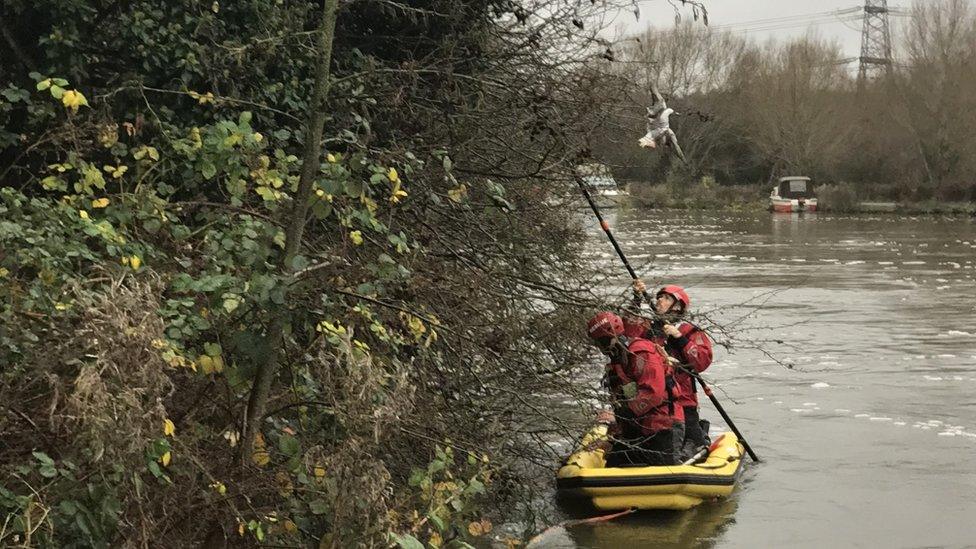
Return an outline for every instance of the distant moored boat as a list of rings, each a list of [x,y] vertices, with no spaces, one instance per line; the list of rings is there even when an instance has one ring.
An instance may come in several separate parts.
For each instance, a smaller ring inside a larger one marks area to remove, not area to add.
[[[817,199],[813,191],[810,178],[803,176],[788,176],[780,178],[777,184],[773,189],[770,196],[770,209],[775,212],[812,212],[817,210]]]

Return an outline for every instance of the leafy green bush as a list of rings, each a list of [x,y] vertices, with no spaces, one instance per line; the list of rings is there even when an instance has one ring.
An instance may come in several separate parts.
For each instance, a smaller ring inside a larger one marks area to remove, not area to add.
[[[0,417],[0,506],[10,521],[0,531],[0,543],[47,547],[257,544],[345,546],[389,544],[391,532],[457,544],[486,533],[491,498],[507,497],[488,476],[523,474],[526,455],[541,463],[553,456],[511,427],[536,407],[513,398],[530,385],[541,393],[571,384],[559,372],[583,353],[572,338],[550,338],[575,328],[591,278],[579,257],[581,228],[558,207],[541,207],[568,166],[554,163],[541,172],[534,160],[550,154],[573,158],[571,135],[594,120],[586,111],[555,115],[578,84],[541,63],[511,66],[470,62],[537,49],[521,38],[495,39],[502,8],[487,2],[430,2],[424,6],[452,17],[403,21],[401,12],[355,2],[347,8],[334,51],[324,147],[309,147],[321,167],[311,171],[308,201],[299,193],[313,75],[319,7],[316,2],[125,2],[94,6],[90,1],[6,2],[3,38],[20,46],[0,59],[0,355],[0,398],[12,411]],[[247,425],[258,376],[275,356],[264,418]],[[308,206],[306,229],[290,255],[284,251],[298,206]],[[437,61],[421,67],[409,56],[416,53]],[[483,139],[503,125],[507,139]],[[402,38],[376,41],[374,31]],[[532,210],[532,223],[522,223],[522,210]],[[408,51],[388,44],[417,43]]]

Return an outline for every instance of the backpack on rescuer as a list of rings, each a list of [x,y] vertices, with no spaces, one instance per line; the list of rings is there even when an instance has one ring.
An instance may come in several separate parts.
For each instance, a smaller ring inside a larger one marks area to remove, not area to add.
[[[623,391],[620,396],[626,402],[637,403],[636,407],[629,404],[618,410],[618,416],[632,419],[623,423],[635,423],[645,430],[644,435],[663,429],[670,429],[673,421],[682,419],[681,409],[676,406],[677,396],[677,384],[673,376],[674,370],[670,364],[666,353],[660,346],[643,338],[624,342],[628,349],[609,368],[604,382],[609,389]],[[650,382],[653,391],[662,396],[661,400],[646,409],[634,400],[635,393],[628,394],[626,386],[649,382],[643,376],[645,372],[634,368],[632,360],[638,352],[648,353],[659,363],[664,375],[657,389],[653,389],[654,383]],[[666,415],[661,407],[666,404]]]

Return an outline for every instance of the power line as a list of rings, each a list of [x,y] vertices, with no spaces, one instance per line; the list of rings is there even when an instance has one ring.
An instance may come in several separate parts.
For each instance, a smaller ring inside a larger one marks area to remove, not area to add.
[[[861,16],[858,15],[854,16],[849,16],[845,18],[838,18],[834,17],[805,21],[795,23],[765,26],[759,26],[748,28],[734,30],[730,29],[726,32],[749,34],[747,33],[766,32],[801,27],[818,26],[828,24],[841,23],[861,20]]]
[[[728,28],[762,26],[772,24],[791,22],[796,20],[811,19],[819,19],[828,16],[838,16],[855,13],[861,11],[861,6],[856,6],[849,8],[813,13],[792,15],[730,23],[715,25],[711,25],[710,28],[720,30]]]

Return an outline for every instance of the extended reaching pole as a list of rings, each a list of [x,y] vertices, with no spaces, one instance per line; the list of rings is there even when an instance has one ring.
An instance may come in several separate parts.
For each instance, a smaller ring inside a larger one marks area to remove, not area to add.
[[[592,210],[598,219],[602,228],[628,272],[634,281],[639,279],[639,278],[627,259],[625,255],[612,233],[609,225],[604,219],[599,209],[587,189],[582,179],[577,175],[573,176]],[[646,290],[642,292],[644,297],[648,303],[654,303],[651,297]]]
[[[737,437],[751,458],[756,462],[761,461],[726,412],[713,393],[711,389],[697,372],[683,366],[678,366],[683,371],[697,380],[703,391],[709,398],[726,423]]]

